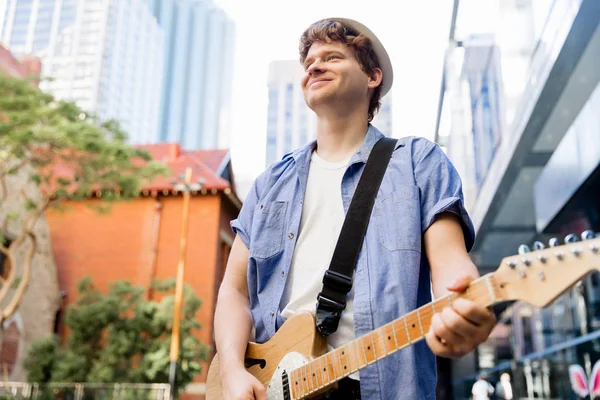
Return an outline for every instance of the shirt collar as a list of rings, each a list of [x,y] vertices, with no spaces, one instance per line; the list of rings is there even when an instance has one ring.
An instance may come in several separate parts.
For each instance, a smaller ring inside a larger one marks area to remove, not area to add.
[[[374,145],[380,138],[384,136],[378,129],[371,124],[369,124],[363,143],[352,157],[349,164],[353,164],[359,162],[366,163],[369,155]],[[307,169],[310,162],[310,158],[312,153],[316,147],[317,144],[316,139],[309,144],[293,152],[292,157],[297,164],[302,169]]]

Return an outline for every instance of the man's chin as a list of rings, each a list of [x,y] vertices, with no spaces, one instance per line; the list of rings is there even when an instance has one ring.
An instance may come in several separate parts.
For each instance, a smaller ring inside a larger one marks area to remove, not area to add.
[[[309,97],[309,98],[307,103],[310,108],[314,110],[315,110],[324,105],[326,105],[332,102],[334,98],[333,94],[327,93],[316,93]]]

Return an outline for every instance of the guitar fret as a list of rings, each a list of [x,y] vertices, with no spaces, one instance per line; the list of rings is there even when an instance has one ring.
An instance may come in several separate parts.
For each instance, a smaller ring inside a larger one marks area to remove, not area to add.
[[[308,372],[309,365],[304,365],[304,380],[306,387],[306,393],[310,393],[311,390],[310,385],[310,376]]]
[[[319,367],[320,372],[322,375],[322,380],[324,386],[329,380],[328,380],[326,363],[326,361],[324,365],[326,366],[323,366],[323,357],[319,357],[321,363]]]
[[[367,366],[369,364],[365,348],[364,344],[364,340],[362,340],[362,348],[365,360],[365,366]]]
[[[310,369],[311,376],[311,380],[310,380],[314,391],[317,386],[318,388],[318,384],[316,374],[314,371],[314,366],[312,362],[308,364]]]
[[[423,336],[425,335],[424,332],[420,315],[420,312],[418,308],[416,311],[417,317],[419,324],[421,332],[422,337]]]
[[[340,364],[340,371],[342,376],[345,376],[344,367],[342,358],[341,358],[338,353],[338,357]],[[339,349],[338,352],[339,354]],[[342,354],[343,356],[343,351]]]
[[[304,384],[305,380],[303,379],[302,372],[302,368],[304,367],[300,367],[299,369],[298,367],[298,375],[301,375],[297,378],[300,382],[300,394],[302,394],[306,393],[306,385]]]
[[[400,348],[399,347],[398,343],[395,329],[394,324],[393,322],[391,325],[392,326],[392,330],[395,343],[396,349]]]
[[[319,380],[319,370],[317,360],[319,359],[316,359],[311,362],[312,366],[310,367],[313,368],[313,372],[315,384],[316,384],[316,388],[318,388],[320,387]]]
[[[348,373],[350,374],[354,371],[358,370],[358,366],[355,362],[356,358],[354,348],[349,344],[345,344],[344,347],[346,354],[346,360],[348,368]]]
[[[300,370],[298,369],[297,368],[294,372],[295,378],[294,377],[295,384],[294,386],[296,393],[297,391],[299,396],[301,392],[301,383]]]
[[[377,353],[375,347],[375,345],[373,337],[373,333],[372,331],[369,335],[371,339],[373,351],[375,361],[377,361]]]
[[[355,353],[354,354],[356,359],[357,365],[357,370],[361,369],[360,360],[359,362],[358,353],[359,353],[358,348],[357,340],[354,340]]]
[[[329,353],[331,358],[331,365],[333,372],[335,381],[336,380],[338,379],[338,376],[335,369],[335,362],[334,355],[331,353]]]
[[[386,357],[389,354],[386,343],[387,343],[385,337],[385,333],[380,329],[379,328],[379,332],[378,336],[380,340],[383,340],[383,346],[385,353]]]
[[[407,324],[406,316],[404,316],[403,319],[406,331],[407,337],[408,340],[411,345],[412,343],[412,339],[411,339],[408,327],[408,322]]]

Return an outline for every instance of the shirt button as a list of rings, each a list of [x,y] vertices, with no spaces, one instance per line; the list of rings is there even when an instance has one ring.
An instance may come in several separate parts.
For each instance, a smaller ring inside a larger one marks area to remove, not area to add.
[[[282,278],[283,277],[285,276],[285,272],[283,270],[281,273]]]
[[[294,238],[294,234],[293,233],[289,233],[288,237],[290,238],[288,239],[293,239]]]
[[[274,317],[275,313],[274,312],[270,312],[271,317]]]

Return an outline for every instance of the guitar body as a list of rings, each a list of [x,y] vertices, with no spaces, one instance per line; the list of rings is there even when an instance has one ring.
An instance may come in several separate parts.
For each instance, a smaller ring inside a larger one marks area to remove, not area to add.
[[[318,334],[315,328],[315,321],[313,315],[309,313],[301,313],[289,319],[268,342],[263,344],[249,343],[246,351],[245,360],[246,369],[262,383],[267,389],[267,399],[284,400],[281,385],[281,377],[284,370],[289,371],[309,362],[327,351],[327,339]],[[207,379],[206,400],[222,400],[222,388],[220,378],[219,358],[217,353],[213,359],[209,368]],[[325,392],[315,393],[316,397]],[[328,389],[336,388],[333,386]]]

